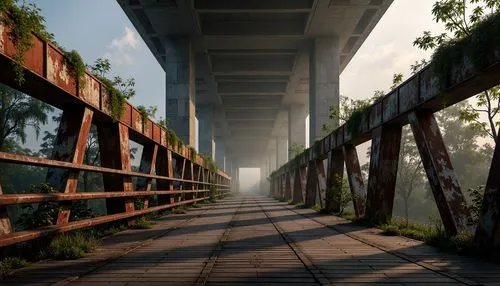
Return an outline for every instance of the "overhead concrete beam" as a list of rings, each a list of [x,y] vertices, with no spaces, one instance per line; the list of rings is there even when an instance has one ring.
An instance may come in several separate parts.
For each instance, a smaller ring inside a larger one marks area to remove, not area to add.
[[[306,21],[301,19],[297,20],[287,20],[283,21],[270,19],[258,22],[252,21],[229,21],[225,20],[221,21],[216,21],[202,20],[202,31],[206,36],[215,35],[270,35],[277,36],[298,35],[302,35],[304,30],[304,22]]]
[[[246,111],[226,111],[226,117],[228,120],[237,119],[248,119],[250,120],[255,119],[260,120],[265,119],[274,120],[276,117],[277,110],[248,110]]]
[[[213,50],[208,50],[208,54],[213,55],[242,56],[261,55],[265,56],[268,55],[272,56],[279,55],[295,55],[297,54],[297,50],[293,49],[268,49],[270,50],[262,49],[211,49]]]
[[[195,8],[200,12],[234,12],[257,11],[271,11],[275,12],[280,11],[286,12],[287,11],[308,11],[312,8],[313,0],[275,0],[271,1],[267,0],[238,1],[230,0],[212,0],[208,1],[204,0],[195,0]]]
[[[212,57],[212,69],[214,73],[229,73],[238,72],[241,74],[246,74],[243,72],[250,72],[249,74],[263,75],[267,72],[272,72],[276,73],[281,72],[281,74],[289,74],[292,70],[294,61],[292,57],[271,57],[265,58],[261,57],[249,58],[216,58]]]
[[[244,83],[233,82],[229,83],[217,83],[217,91],[222,94],[237,94],[241,93],[258,95],[259,94],[284,94],[286,91],[287,83],[248,83],[242,82]]]

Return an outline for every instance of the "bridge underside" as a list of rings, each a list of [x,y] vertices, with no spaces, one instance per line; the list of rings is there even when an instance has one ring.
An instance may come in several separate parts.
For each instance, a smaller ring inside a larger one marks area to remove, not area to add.
[[[136,0],[118,0],[121,6],[167,73],[167,117],[171,119],[172,126],[185,141],[194,144],[196,136],[193,123],[194,114],[200,122],[199,139],[199,151],[203,153],[222,153],[220,157],[216,155],[219,165],[224,164],[224,156],[236,167],[263,167],[271,162],[275,167],[287,161],[287,151],[279,153],[281,146],[296,144],[305,145],[305,135],[315,138],[322,136],[320,125],[328,118],[328,106],[338,103],[338,76],[354,55],[393,0],[258,0],[248,1],[206,0],[186,1],[182,0],[160,1]],[[179,81],[178,70],[187,68],[195,73],[184,77],[194,76],[189,80]],[[305,133],[305,118],[309,112],[311,120],[311,135]],[[179,85],[196,85],[194,95],[192,90],[179,91]],[[191,52],[190,60],[183,59],[178,49]],[[302,111],[290,117],[292,108]],[[214,144],[225,145],[219,149],[214,148]],[[180,110],[188,110],[181,114]]]
[[[183,215],[170,215],[159,219],[153,230],[129,230],[106,239],[95,253],[82,260],[68,262],[52,261],[38,263],[16,273],[10,279],[2,281],[2,285],[105,285],[286,285],[355,285],[377,283],[390,283],[394,285],[449,284],[458,285],[476,285],[484,283],[500,283],[497,266],[470,260],[454,255],[445,255],[419,242],[399,237],[381,236],[380,231],[357,226],[333,216],[321,216],[310,210],[299,210],[265,197],[245,196],[240,195],[189,212]]]

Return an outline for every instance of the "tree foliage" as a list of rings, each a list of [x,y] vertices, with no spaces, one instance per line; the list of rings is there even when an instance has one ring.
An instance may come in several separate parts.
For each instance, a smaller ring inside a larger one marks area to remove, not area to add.
[[[305,150],[305,146],[302,144],[293,143],[289,148],[289,150],[291,153],[291,159],[292,159],[300,154]]]
[[[434,35],[429,31],[424,31],[422,36],[418,37],[413,44],[423,50],[431,50],[453,44],[458,40],[468,37],[471,37],[473,29],[478,26],[481,22],[495,14],[500,12],[500,1],[496,0],[440,0],[435,3],[432,10],[432,14],[436,22],[444,25],[446,32],[438,35]],[[498,117],[498,113],[500,109],[500,87],[497,86],[476,96],[476,104],[468,104],[461,110],[460,119],[471,124],[472,127],[482,133],[483,135],[488,136],[495,140],[498,135],[497,129],[500,124]],[[482,35],[487,38],[495,35]],[[486,117],[486,123],[482,118]]]
[[[54,110],[51,106],[11,88],[0,83],[0,151],[5,151],[6,141],[10,139],[19,140],[23,143],[25,143],[27,136],[26,132],[28,126],[34,129],[37,138],[40,132],[40,126],[47,123],[48,118],[47,114]]]

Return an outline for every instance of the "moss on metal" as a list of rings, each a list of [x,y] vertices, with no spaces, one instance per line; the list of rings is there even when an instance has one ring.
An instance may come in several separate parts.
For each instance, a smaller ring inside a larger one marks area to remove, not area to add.
[[[476,71],[480,71],[488,66],[491,62],[492,57],[500,50],[500,13],[496,13],[488,17],[471,30],[470,35],[459,39],[455,39],[448,41],[437,48],[432,58],[432,69],[438,79],[439,85],[439,91],[442,92],[451,86],[451,74],[453,65],[464,61],[464,58],[468,58]]]

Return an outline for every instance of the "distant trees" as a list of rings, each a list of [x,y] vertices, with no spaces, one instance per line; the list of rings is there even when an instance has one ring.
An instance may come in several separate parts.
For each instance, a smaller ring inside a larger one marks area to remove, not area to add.
[[[496,13],[500,12],[500,1],[496,0],[440,0],[435,2],[432,12],[435,21],[443,24],[447,32],[438,35],[434,35],[429,31],[424,31],[422,36],[418,37],[414,42],[414,45],[423,50],[434,50],[443,45],[447,45],[459,39],[470,37],[473,28],[486,18],[491,16]],[[491,137],[494,141],[498,136],[497,128],[500,124],[500,120],[498,117],[500,109],[500,85],[475,96],[476,104],[465,104],[460,111],[459,119],[470,124],[470,126],[480,132],[482,135]],[[489,37],[487,34],[483,37]]]
[[[48,118],[47,114],[53,111],[53,107],[35,99],[5,85],[0,84],[0,151],[4,151],[9,145],[8,141],[11,140],[15,141],[18,140],[24,144],[27,136],[26,131],[26,127],[32,127],[35,132],[36,136],[38,136],[40,132],[40,126],[47,123]]]

